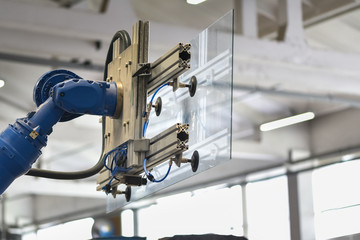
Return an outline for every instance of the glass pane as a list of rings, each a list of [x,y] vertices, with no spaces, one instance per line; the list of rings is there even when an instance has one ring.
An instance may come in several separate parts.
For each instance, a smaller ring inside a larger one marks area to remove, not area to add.
[[[190,158],[196,149],[200,155],[200,160],[199,167],[196,173],[199,173],[217,165],[222,162],[230,159],[231,155],[232,77],[233,39],[233,11],[231,11],[201,33],[196,38],[191,41],[191,69],[184,74],[179,79],[181,83],[189,83],[192,76],[196,76],[197,80],[197,89],[194,97],[189,97],[188,88],[183,88],[173,92],[171,87],[163,88],[158,92],[157,97],[160,96],[163,104],[161,114],[158,118],[155,113],[150,116],[146,137],[150,138],[158,134],[177,123],[189,123],[189,150],[184,153],[183,157]],[[194,175],[190,164],[184,164],[179,168],[174,164],[167,179],[160,183],[149,182],[146,186],[140,187],[132,187],[132,193],[131,200],[133,201],[153,193],[170,185],[188,178]],[[108,200],[108,212],[121,207],[126,204],[124,197],[120,196],[115,199],[109,195]],[[169,164],[166,162],[152,169],[152,173],[157,180],[163,177],[167,171]]]

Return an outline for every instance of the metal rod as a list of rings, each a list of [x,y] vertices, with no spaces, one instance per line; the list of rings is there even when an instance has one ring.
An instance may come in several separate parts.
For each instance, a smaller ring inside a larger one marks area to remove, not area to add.
[[[179,123],[177,123],[175,124],[162,132],[158,134],[152,138],[150,140],[150,144],[154,144],[154,143],[171,134],[176,131],[177,131],[177,130],[181,124]]]
[[[6,197],[4,193],[1,197],[0,195],[1,207],[1,221],[2,225],[1,230],[1,240],[6,240],[6,234],[7,230],[6,223],[6,215],[5,213],[6,209],[5,207]]]
[[[168,58],[178,51],[181,51],[182,49],[183,44],[181,43],[178,44],[166,53],[161,57],[155,61],[152,65],[152,68],[154,68],[161,64],[163,62]]]
[[[189,61],[190,63],[191,54],[189,50],[190,48],[190,44],[179,43],[172,49],[165,54],[153,63],[151,65],[151,75],[148,81],[147,87],[148,89],[148,94],[152,94],[157,88],[166,83],[176,78],[182,73],[190,68]]]

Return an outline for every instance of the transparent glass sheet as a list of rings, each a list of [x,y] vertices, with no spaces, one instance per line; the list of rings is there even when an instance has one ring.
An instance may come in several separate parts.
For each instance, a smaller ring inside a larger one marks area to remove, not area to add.
[[[162,97],[162,111],[160,116],[156,116],[154,112],[150,115],[146,138],[151,138],[177,123],[189,123],[189,150],[182,155],[186,158],[190,158],[195,150],[199,151],[200,158],[199,167],[196,173],[192,171],[190,163],[182,164],[180,168],[173,164],[170,174],[163,182],[159,183],[148,182],[147,186],[137,187],[132,187],[131,201],[137,200],[215,166],[231,158],[231,137],[232,115],[232,79],[233,45],[233,11],[231,11],[210,26],[191,41],[191,69],[179,77],[180,82],[189,83],[192,76],[197,76],[197,90],[194,97],[190,97],[187,87],[173,92],[172,87],[166,87],[161,89],[155,97]],[[115,199],[109,194],[108,199],[108,211],[112,211],[126,205],[125,197],[118,195]],[[167,161],[151,170],[156,179],[161,179],[166,173],[169,165]]]

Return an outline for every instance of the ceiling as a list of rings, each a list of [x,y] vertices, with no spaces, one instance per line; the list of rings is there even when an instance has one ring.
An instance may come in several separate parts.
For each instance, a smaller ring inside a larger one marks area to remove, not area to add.
[[[242,34],[242,1],[232,0],[219,1],[210,0],[198,5],[188,5],[185,0],[164,1],[160,0],[107,1],[83,0],[0,0],[0,77],[6,81],[6,85],[0,89],[0,128],[2,129],[35,108],[32,98],[33,87],[40,76],[47,71],[64,66],[86,79],[102,80],[105,55],[113,33],[120,29],[125,29],[130,32],[131,26],[139,19],[150,20],[150,61],[154,61],[179,41],[186,42],[195,37],[198,33],[231,9],[235,8],[234,77],[233,130],[233,159],[222,165],[183,182],[167,190],[183,189],[196,182],[200,185],[210,182],[208,175],[212,175],[212,180],[218,180],[281,164],[287,161],[290,150],[314,155],[338,149],[359,145],[357,125],[358,109],[360,105],[360,49],[360,17],[359,2],[350,0],[342,1],[302,0],[304,31],[300,40],[290,42],[281,37],[281,31],[286,25],[282,17],[284,0],[258,0],[256,9],[257,37],[249,37]],[[56,125],[49,139],[49,143],[37,165],[43,168],[70,171],[88,168],[97,162],[100,153],[101,135],[99,117],[87,116],[73,121]],[[104,202],[104,196],[95,192],[95,179],[91,178],[77,183],[84,189],[82,193],[68,182],[44,181],[23,176],[8,191],[9,199],[24,195],[42,198],[58,196],[75,198],[88,197],[95,199],[94,206]],[[260,133],[258,127],[262,123],[300,113],[313,110],[317,118],[311,122],[267,133]],[[38,216],[24,217],[30,224],[34,219],[40,223],[57,214],[49,216],[42,212]],[[14,210],[8,220],[13,224],[17,223],[18,212]]]

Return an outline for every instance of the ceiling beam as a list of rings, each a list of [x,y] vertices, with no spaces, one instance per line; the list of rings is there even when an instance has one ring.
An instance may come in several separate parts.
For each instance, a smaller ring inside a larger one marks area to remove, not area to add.
[[[0,27],[20,30],[21,31],[42,33],[75,38],[98,40],[107,40],[121,27],[127,30],[131,30],[131,26],[137,19],[131,5],[131,1],[127,0],[119,1],[111,1],[107,13],[105,14],[92,13],[83,11],[70,11],[67,9],[57,8],[22,2],[1,0],[0,17]]]
[[[305,45],[293,45],[289,43],[249,38],[241,36],[235,36],[234,61],[234,84],[247,84],[252,83],[259,86],[270,88],[274,86],[282,90],[318,92],[325,94],[330,93],[334,95],[348,95],[359,96],[360,82],[360,54],[348,53],[327,50],[313,49]]]
[[[22,31],[11,29],[0,28],[0,34],[1,38],[0,45],[0,52],[6,53],[46,58],[51,58],[56,57],[62,59],[77,59],[82,61],[91,59],[94,62],[103,64],[110,41],[111,36],[105,41],[95,41],[84,39],[79,39],[68,37],[51,35],[42,33]]]
[[[359,108],[360,110],[360,98],[354,98],[349,97],[339,96],[328,94],[320,94],[301,92],[281,90],[276,89],[272,88],[265,88],[257,86],[253,86],[238,84],[234,84],[233,88],[234,88],[235,92],[237,90],[242,90],[249,91],[255,93],[257,92],[271,95],[280,96],[291,98],[295,98],[309,100],[319,101],[331,103],[342,104],[349,106]]]
[[[83,181],[55,180],[39,178],[32,177],[26,176],[22,176],[14,181],[12,185],[10,186],[6,192],[7,195],[10,199],[19,195],[30,194],[40,195],[57,196],[79,197],[96,198],[101,198],[106,199],[105,193],[96,191],[96,182]]]
[[[81,69],[102,72],[104,71],[104,65],[101,65],[93,64],[90,62],[79,63],[70,61],[64,61],[56,59],[52,59],[37,57],[31,57],[23,55],[14,54],[2,53],[0,51],[0,60],[10,61],[23,63],[50,66],[56,68],[62,68]]]
[[[257,12],[273,22],[277,22],[278,9],[278,5],[276,2],[270,1],[257,1]]]
[[[293,64],[300,66],[305,66],[323,69],[326,70],[337,70],[343,72],[348,72],[358,76],[360,72],[360,54],[347,53],[336,51],[316,49],[313,49],[307,46],[301,47],[291,45],[284,42],[280,42],[248,38],[241,36],[235,36],[234,42],[236,42],[234,53],[236,61],[236,57],[244,56],[249,56],[261,59]]]
[[[0,34],[2,38],[0,42],[0,52],[7,53],[12,53],[21,55],[50,58],[55,57],[61,59],[70,59],[75,58],[83,61],[88,59],[97,64],[101,64],[105,58],[109,43],[114,33],[121,29],[125,29],[131,34],[131,26],[139,20],[133,10],[132,1],[128,0],[118,1],[110,1],[107,12],[102,14],[64,9],[22,2],[0,0]],[[188,42],[197,36],[200,30],[183,26],[174,26],[166,23],[152,22],[150,39],[151,43],[149,50],[155,58],[159,57],[176,43],[180,42]],[[96,42],[100,42],[101,46],[96,46]]]
[[[308,19],[304,21],[304,27],[310,27],[321,23],[335,18],[345,14],[351,12],[360,8],[360,2],[356,1],[353,1],[355,2],[345,4],[345,5],[336,8]]]

